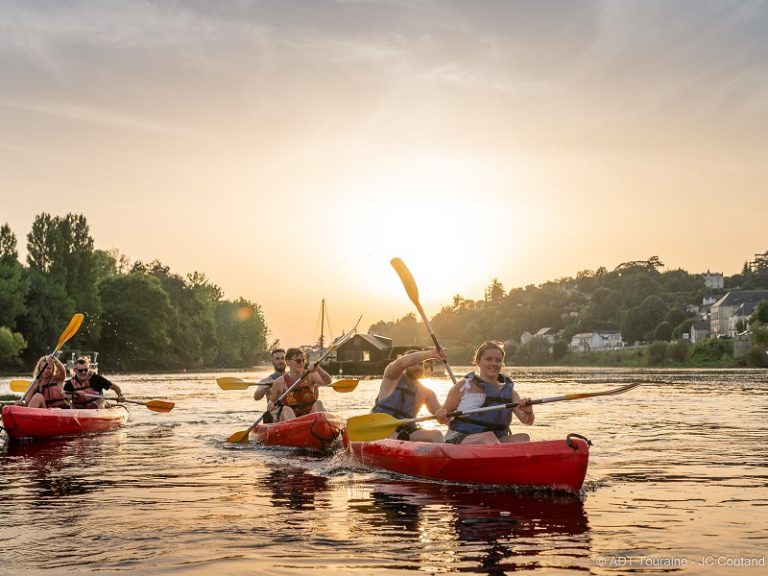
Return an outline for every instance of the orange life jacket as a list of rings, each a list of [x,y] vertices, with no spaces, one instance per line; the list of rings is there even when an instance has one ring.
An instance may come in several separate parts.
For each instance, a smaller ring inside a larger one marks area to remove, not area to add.
[[[309,375],[301,383],[293,388],[283,399],[281,403],[282,405],[291,407],[297,417],[311,413],[313,404],[318,400],[318,396],[314,384],[308,383]],[[283,376],[288,389],[293,383],[291,378],[286,372]]]
[[[46,383],[40,383],[40,388],[47,408],[69,408],[69,404],[64,396],[60,387],[55,381],[50,381]]]
[[[69,382],[70,382],[74,393],[81,392],[87,394],[100,396],[100,394],[90,386],[90,378],[94,373],[90,370],[82,383],[74,375]],[[94,408],[96,407],[95,398],[80,398],[75,394],[72,398],[72,404],[73,408],[81,409]]]

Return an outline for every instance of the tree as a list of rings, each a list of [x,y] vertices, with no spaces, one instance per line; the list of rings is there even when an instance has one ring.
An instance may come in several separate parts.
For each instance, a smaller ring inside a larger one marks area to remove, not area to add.
[[[26,342],[21,334],[11,331],[7,326],[0,326],[0,366],[17,368],[21,366],[19,359],[20,354],[26,346]]]
[[[92,346],[99,338],[101,305],[97,285],[99,274],[94,254],[93,243],[85,217],[81,215],[68,214],[64,217],[53,217],[49,214],[44,213],[37,216],[27,237],[27,261],[30,270],[36,271],[45,278],[52,291],[64,293],[64,307],[88,314],[92,320],[88,332],[82,335],[83,346]],[[52,311],[57,315],[63,315],[63,309]]]
[[[25,298],[28,288],[28,284],[24,277],[22,267],[18,260],[17,244],[16,237],[6,223],[0,229],[0,326],[6,326],[10,328],[15,328],[17,319],[25,310]]]
[[[673,326],[669,322],[665,321],[659,323],[654,330],[654,341],[668,341],[672,338]]]
[[[99,344],[104,356],[111,364],[111,369],[126,370],[152,368],[167,368],[173,363],[168,361],[171,351],[169,332],[174,311],[168,296],[157,278],[137,272],[121,275],[106,278],[100,284],[100,294],[103,306],[103,328]]]

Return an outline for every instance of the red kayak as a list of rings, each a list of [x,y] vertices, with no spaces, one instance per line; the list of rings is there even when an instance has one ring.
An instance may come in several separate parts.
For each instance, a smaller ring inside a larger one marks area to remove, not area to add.
[[[345,422],[336,416],[326,412],[317,412],[286,421],[268,424],[259,424],[249,433],[249,441],[264,445],[281,447],[302,448],[317,451],[326,451],[338,436]]]
[[[86,409],[32,408],[14,405],[7,405],[2,408],[2,416],[3,426],[11,439],[30,438],[46,438],[66,436],[72,436],[113,431],[123,426],[127,420],[128,414],[126,409],[122,406],[105,409]]]
[[[464,484],[504,486],[527,486],[575,493],[581,490],[587,470],[589,453],[589,441],[580,436],[571,434],[564,440],[510,443],[495,445],[458,445],[442,443],[429,443],[388,439],[366,442],[350,442],[344,433],[343,440],[345,446],[354,459],[365,466],[417,477]]]

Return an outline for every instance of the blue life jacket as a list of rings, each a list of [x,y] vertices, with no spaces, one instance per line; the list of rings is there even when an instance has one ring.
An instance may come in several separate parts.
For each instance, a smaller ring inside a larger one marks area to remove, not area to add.
[[[389,396],[382,400],[377,400],[371,412],[374,413],[385,413],[399,419],[406,419],[415,418],[417,413],[416,400],[416,395],[418,391],[416,385],[408,382],[403,375],[393,392]]]
[[[466,434],[473,434],[492,430],[498,439],[511,434],[510,427],[512,415],[512,409],[499,409],[456,417],[449,424],[449,429]],[[486,397],[482,407],[507,404],[513,402],[513,393],[514,383],[509,377],[500,374],[497,380],[503,384],[500,390],[485,382],[471,372],[464,378],[468,381],[472,381],[485,392]]]

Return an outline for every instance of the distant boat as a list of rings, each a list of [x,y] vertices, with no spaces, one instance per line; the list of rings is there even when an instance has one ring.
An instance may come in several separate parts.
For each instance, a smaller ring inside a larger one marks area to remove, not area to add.
[[[69,351],[63,351],[58,354],[63,363],[64,361],[63,357],[69,354],[69,358],[66,359],[66,364],[67,370],[71,375],[73,372],[75,363],[80,357],[88,360],[90,367],[93,372],[98,373],[98,358],[99,352],[95,351],[73,350]]]

